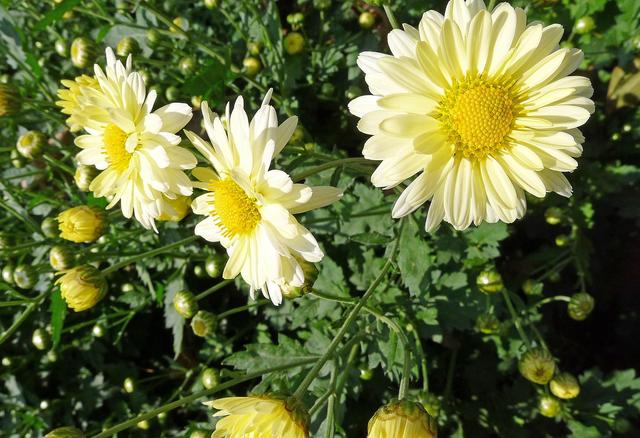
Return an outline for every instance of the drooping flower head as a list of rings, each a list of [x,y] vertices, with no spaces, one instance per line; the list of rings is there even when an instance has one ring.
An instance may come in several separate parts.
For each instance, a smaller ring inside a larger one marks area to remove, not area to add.
[[[416,403],[403,400],[401,401],[395,401],[381,407],[370,420],[368,426],[368,438],[435,438],[437,435],[437,429],[434,421],[427,413],[422,406]]]
[[[525,12],[506,3],[498,4],[493,11],[488,11],[482,0],[450,0],[444,15],[434,11],[426,11],[417,29],[406,24],[403,30],[394,30],[387,36],[392,55],[373,52],[363,52],[357,60],[373,95],[360,96],[350,103],[350,111],[360,118],[359,130],[372,136],[365,144],[363,154],[368,159],[382,161],[372,176],[372,183],[379,187],[394,187],[417,174],[395,203],[392,215],[397,218],[407,215],[431,199],[425,228],[431,232],[443,219],[459,230],[484,221],[495,222],[499,220],[509,223],[523,216],[526,209],[525,191],[541,199],[550,190],[568,198],[573,191],[563,172],[571,172],[578,166],[575,158],[581,155],[584,138],[577,128],[585,123],[594,110],[590,80],[579,76],[568,76],[580,65],[583,55],[579,49],[560,49],[558,45],[563,33],[561,25],[544,26],[536,21],[527,25]]]
[[[217,422],[216,429],[212,434],[212,438],[231,438],[240,437],[263,438],[308,438],[309,415],[299,401],[292,397],[266,396],[251,396],[249,397],[229,397],[207,402],[205,404],[220,411],[214,415],[224,417]]]
[[[207,142],[192,132],[185,132],[196,148],[212,163],[214,169],[199,167],[192,172],[199,181],[193,185],[208,192],[195,199],[192,205],[193,212],[207,217],[196,226],[195,233],[212,242],[219,242],[227,249],[229,259],[222,274],[225,279],[235,278],[239,273],[250,286],[252,297],[258,289],[276,305],[281,303],[283,285],[300,286],[304,285],[304,271],[296,257],[312,262],[319,262],[323,255],[313,235],[297,221],[293,215],[330,204],[341,197],[341,190],[333,187],[312,187],[302,184],[295,184],[284,171],[269,169],[272,159],[283,149],[296,127],[297,117],[291,117],[279,126],[276,111],[269,103],[270,91],[253,119],[249,122],[241,96],[236,101],[232,112],[227,104],[226,114],[227,126],[209,108],[205,101],[202,105],[204,124],[211,143]]]
[[[123,215],[129,219],[132,215],[146,228],[155,228],[154,222],[162,213],[167,199],[175,199],[180,196],[190,196],[193,187],[183,170],[194,168],[197,160],[192,153],[179,146],[180,138],[176,133],[181,130],[192,117],[190,105],[180,103],[172,103],[153,111],[156,95],[155,91],[146,92],[144,81],[139,73],[132,71],[131,57],[127,57],[126,66],[117,60],[111,49],[106,49],[107,66],[104,72],[100,66],[95,65],[95,78],[80,77],[74,82],[65,83],[70,89],[59,91],[62,100],[58,103],[69,116],[68,122],[72,128],[81,127],[88,133],[77,138],[75,144],[83,149],[76,157],[79,164],[95,166],[101,172],[91,183],[89,188],[97,197],[111,197],[108,209],[120,202]]]

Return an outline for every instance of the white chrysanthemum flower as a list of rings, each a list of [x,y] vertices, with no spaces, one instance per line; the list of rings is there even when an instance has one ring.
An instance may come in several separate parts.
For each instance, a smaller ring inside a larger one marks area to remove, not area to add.
[[[319,262],[323,255],[314,237],[293,215],[328,205],[340,198],[342,191],[333,187],[312,187],[302,184],[294,184],[285,171],[269,170],[271,161],[285,147],[297,124],[297,117],[291,117],[279,126],[275,109],[269,105],[270,91],[250,123],[240,96],[236,101],[232,112],[227,104],[225,124],[211,111],[206,103],[202,104],[204,123],[211,145],[191,131],[185,131],[192,143],[213,164],[213,169],[200,167],[194,169],[193,174],[199,181],[193,185],[208,192],[196,198],[192,205],[194,213],[208,216],[196,226],[195,233],[211,242],[220,242],[227,250],[229,258],[223,273],[224,278],[231,279],[240,274],[250,286],[252,298],[258,289],[277,306],[282,300],[281,286],[303,286],[305,274],[297,258],[312,262]]]
[[[132,215],[146,228],[155,228],[155,221],[162,213],[167,199],[174,199],[192,194],[192,185],[184,170],[194,168],[197,163],[195,156],[186,149],[179,146],[180,138],[177,134],[192,118],[191,106],[181,103],[172,103],[153,111],[156,94],[153,90],[147,94],[143,78],[131,69],[131,56],[127,58],[126,67],[117,59],[110,47],[106,51],[107,65],[105,73],[97,64],[95,68],[95,83],[76,82],[70,97],[73,102],[66,105],[67,113],[76,125],[80,126],[89,134],[76,137],[75,144],[84,150],[77,154],[77,161],[83,165],[91,165],[102,171],[91,183],[89,188],[97,197],[111,197],[109,208],[120,202],[123,215],[129,219]],[[61,94],[63,105],[67,96]]]
[[[458,229],[465,229],[473,223],[503,221],[509,223],[523,216],[526,209],[525,191],[541,199],[550,190],[568,198],[573,190],[562,172],[571,172],[578,166],[575,158],[581,155],[584,138],[577,128],[585,123],[594,109],[591,83],[586,77],[568,76],[578,67],[584,55],[578,49],[559,49],[558,45],[563,33],[561,25],[544,26],[536,21],[527,25],[525,11],[502,2],[490,13],[482,0],[453,0],[448,3],[444,17],[436,11],[425,12],[418,29],[407,25],[401,30],[394,30],[387,36],[392,55],[364,51],[357,62],[364,72],[372,95],[362,96],[349,103],[351,112],[360,118],[358,130],[373,136],[365,143],[363,154],[368,159],[382,161],[371,178],[374,185],[387,188],[396,186],[408,178],[418,174],[397,200],[392,213],[395,219],[409,214],[431,199],[426,225],[428,231],[434,230],[443,219]]]

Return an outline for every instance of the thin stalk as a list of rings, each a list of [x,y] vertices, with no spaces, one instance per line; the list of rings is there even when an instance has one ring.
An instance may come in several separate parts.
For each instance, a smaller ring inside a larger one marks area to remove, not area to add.
[[[203,390],[170,403],[165,404],[157,408],[126,421],[118,424],[92,437],[93,438],[106,438],[136,425],[142,421],[152,419],[160,414],[193,402],[203,397],[211,395],[236,385],[256,378],[266,374],[310,364],[317,359],[311,358],[297,361],[293,363],[273,367],[249,373],[244,376],[236,378],[220,384],[208,390]]]
[[[230,279],[229,280],[225,280],[215,285],[199,294],[195,296],[195,300],[198,301],[221,289],[227,285],[233,282],[233,281],[234,280]]]
[[[389,257],[381,271],[371,284],[363,296],[357,302],[336,334],[333,340],[323,355],[315,364],[298,387],[293,396],[300,399],[327,361],[332,357],[343,338],[363,307],[391,268],[398,248],[402,229],[402,223],[401,221],[399,231]]]
[[[308,177],[329,169],[340,166],[345,165],[351,164],[366,163],[371,164],[371,161],[364,158],[358,157],[351,158],[346,158],[335,160],[315,166],[292,177],[293,182],[298,182]]]
[[[509,312],[516,328],[520,336],[526,345],[530,347],[531,343],[523,328],[519,317],[515,310],[508,291],[503,288],[502,290],[502,294],[504,298]]]
[[[176,242],[137,255],[120,262],[116,263],[102,271],[103,275],[107,275],[118,270],[123,267],[136,262],[142,259],[155,256],[164,252],[167,252],[173,249],[189,243],[195,240],[198,236],[191,236]]]
[[[328,401],[326,423],[326,427],[324,435],[324,438],[334,438],[335,426],[334,424],[335,420],[334,408],[336,396],[334,394],[330,394]]]
[[[261,301],[256,301],[243,306],[236,307],[223,312],[217,315],[218,319],[221,319],[240,312],[256,307],[267,304],[271,302],[268,300],[259,300]]]
[[[33,311],[37,309],[40,304],[49,293],[49,290],[41,294],[34,299],[14,322],[0,337],[0,346],[14,334],[17,330],[26,320]]]
[[[447,373],[446,381],[445,386],[444,397],[443,395],[444,400],[448,400],[451,394],[452,389],[453,373],[454,375],[455,365],[457,360],[458,350],[457,346],[452,352]]]
[[[395,29],[399,29],[400,27],[394,14],[389,5],[385,4],[384,3],[383,8],[391,26]]]
[[[557,295],[555,296],[549,297],[542,299],[535,303],[530,306],[527,310],[531,310],[542,306],[549,303],[557,301],[570,302],[571,298],[569,296],[561,295]]]
[[[22,215],[2,200],[0,198],[0,207],[2,207],[15,217],[26,224],[32,231],[42,235],[42,232],[39,226],[35,222],[34,220],[27,216]]]

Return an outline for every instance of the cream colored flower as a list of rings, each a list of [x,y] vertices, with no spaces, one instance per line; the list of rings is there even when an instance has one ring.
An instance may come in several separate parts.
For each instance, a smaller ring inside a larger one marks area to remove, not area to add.
[[[435,423],[423,408],[416,403],[405,401],[394,401],[380,408],[369,421],[367,438],[434,438],[438,435]]]
[[[93,77],[86,75],[81,75],[72,80],[62,80],[61,83],[65,88],[60,88],[57,93],[60,100],[55,103],[62,108],[61,112],[70,116],[65,121],[73,133],[82,129],[80,122],[83,110],[82,105],[78,102],[82,100],[82,88],[89,87],[100,91],[100,86],[97,80]]]
[[[197,162],[195,156],[186,149],[179,146],[180,138],[176,133],[182,129],[192,117],[190,105],[180,103],[172,103],[153,111],[156,95],[155,90],[147,93],[143,79],[138,73],[131,70],[131,57],[127,58],[126,67],[117,59],[109,47],[106,52],[107,66],[104,72],[99,66],[95,65],[95,78],[97,86],[87,78],[70,85],[67,95],[62,90],[59,94],[63,99],[60,104],[70,117],[72,126],[79,125],[89,134],[76,137],[76,145],[83,149],[76,157],[80,164],[93,166],[102,171],[90,184],[90,189],[97,197],[111,197],[108,209],[120,202],[123,215],[129,219],[132,215],[146,228],[155,228],[155,221],[163,213],[164,199],[175,199],[180,196],[189,196],[192,192],[192,185],[184,170],[194,168]]]
[[[431,199],[426,225],[427,230],[434,230],[443,219],[458,229],[465,229],[473,223],[504,221],[510,223],[524,215],[526,208],[525,191],[541,199],[550,190],[568,198],[573,190],[562,172],[571,172],[578,166],[575,158],[581,155],[584,138],[577,128],[585,123],[594,109],[590,80],[579,76],[568,76],[579,66],[583,56],[579,49],[558,49],[563,30],[559,24],[544,26],[538,22],[526,24],[525,12],[506,3],[499,4],[490,13],[482,0],[453,0],[448,3],[444,16],[434,11],[425,12],[417,30],[406,24],[403,30],[392,30],[387,39],[393,55],[371,52],[363,52],[358,60],[372,94],[355,99],[350,104],[350,111],[360,118],[358,130],[373,136],[365,143],[363,154],[368,159],[382,161],[372,176],[372,183],[379,187],[394,187],[417,174],[396,202],[392,214],[397,218],[407,215]]]
[[[327,205],[340,198],[342,190],[332,187],[312,187],[302,184],[294,184],[285,171],[269,170],[270,162],[285,146],[297,124],[297,117],[291,117],[279,126],[276,111],[269,103],[271,91],[250,123],[240,96],[236,101],[232,112],[227,104],[226,117],[228,124],[226,128],[218,116],[212,113],[206,103],[201,104],[204,122],[211,144],[190,131],[184,131],[195,146],[213,165],[213,169],[198,167],[192,173],[199,181],[193,185],[208,192],[196,198],[191,206],[194,212],[208,217],[196,226],[195,233],[212,242],[220,242],[227,250],[230,258],[222,274],[225,279],[235,278],[239,273],[250,286],[252,297],[258,289],[276,305],[282,303],[282,285],[299,286],[304,285],[304,273],[296,257],[312,262],[319,262],[323,255],[313,235],[297,221],[294,215]]]
[[[220,411],[214,415],[224,417],[217,422],[216,429],[210,437],[215,438],[308,438],[309,416],[303,406],[293,397],[286,398],[273,396],[252,396],[248,397],[232,397],[224,398],[204,403],[207,405]]]

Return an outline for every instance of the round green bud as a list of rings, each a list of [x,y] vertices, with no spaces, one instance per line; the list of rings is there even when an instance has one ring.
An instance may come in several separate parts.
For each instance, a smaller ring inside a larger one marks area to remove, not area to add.
[[[180,91],[177,87],[172,85],[172,86],[167,87],[165,91],[165,96],[167,100],[172,101],[177,101],[180,96]]]
[[[519,361],[519,371],[527,380],[541,385],[546,384],[552,379],[556,368],[555,361],[549,351],[541,347],[537,347],[526,351]]]
[[[362,94],[362,89],[359,87],[354,85],[350,85],[345,92],[345,95],[347,99],[352,100],[358,97]]]
[[[37,275],[34,268],[29,265],[21,264],[16,267],[13,273],[13,279],[16,286],[22,289],[31,289],[35,284],[37,279]]]
[[[197,67],[197,61],[192,56],[187,56],[180,59],[179,64],[179,68],[182,74],[186,76],[190,75],[194,73]]]
[[[198,278],[205,278],[206,274],[206,271],[203,265],[202,265],[199,264],[194,266],[193,271],[194,275]]]
[[[46,358],[48,362],[52,363],[57,362],[58,358],[58,356],[57,352],[53,350],[49,350],[46,355]]]
[[[596,24],[594,20],[591,16],[585,16],[576,21],[574,29],[576,33],[581,35],[589,33],[595,28]]]
[[[366,11],[360,14],[358,18],[358,22],[361,28],[366,29],[371,29],[376,23],[376,17],[373,13]]]
[[[32,338],[32,344],[39,350],[46,350],[50,348],[51,342],[50,335],[45,329],[39,328],[33,331]]]
[[[118,43],[116,47],[116,54],[121,57],[126,57],[131,54],[134,55],[140,52],[140,48],[139,44],[135,38],[128,36],[121,39]]]
[[[59,236],[58,222],[56,218],[52,217],[46,217],[41,223],[41,229],[44,235],[49,238],[55,238]]]
[[[14,115],[20,111],[22,102],[17,87],[8,84],[2,83],[0,86],[0,117],[6,116],[10,116]]]
[[[570,237],[565,234],[561,234],[557,236],[556,235],[555,242],[556,246],[560,247],[564,247],[568,245],[570,241]]]
[[[9,284],[13,284],[14,282],[13,277],[14,267],[12,264],[8,264],[3,267],[2,272],[2,277],[3,281]]]
[[[219,5],[219,0],[204,0],[204,6],[208,9],[214,9],[218,7]]]
[[[551,225],[555,225],[560,224],[563,220],[563,213],[561,209],[556,207],[549,207],[545,212],[545,219],[547,223]]]
[[[262,43],[258,41],[250,41],[247,45],[247,49],[249,53],[250,54],[254,56],[258,56],[260,53],[262,49]]]
[[[209,433],[205,431],[201,430],[195,430],[190,433],[189,438],[207,438],[209,437]]]
[[[128,5],[126,0],[116,0],[115,3],[116,9],[121,12],[124,12],[128,10]]]
[[[493,270],[485,270],[478,275],[476,279],[476,285],[480,291],[486,294],[492,294],[497,293],[502,291],[504,287],[501,275],[497,271]]]
[[[64,246],[56,245],[51,248],[49,255],[49,259],[51,267],[56,271],[62,271],[71,268],[73,264],[74,260],[74,256],[69,248]]]
[[[62,427],[53,430],[44,436],[44,438],[85,438],[84,433],[80,430],[74,427]]]
[[[631,124],[627,123],[625,123],[622,128],[623,132],[627,133],[632,131],[633,128]]]
[[[284,49],[289,55],[295,55],[300,53],[304,50],[305,44],[305,40],[302,34],[295,32],[289,32],[285,37],[283,41]]]
[[[101,324],[97,323],[99,324],[95,324],[92,329],[92,333],[94,337],[101,338],[105,335],[104,327]]]
[[[581,292],[575,294],[571,297],[567,307],[567,311],[569,316],[573,319],[577,321],[583,321],[590,315],[593,310],[595,306],[595,301],[593,297],[589,294],[585,292]]]
[[[531,295],[535,294],[536,290],[536,284],[537,284],[534,280],[530,279],[528,279],[523,282],[522,287],[523,292],[527,295]]]
[[[123,388],[126,393],[133,393],[135,390],[135,383],[133,379],[134,378],[128,377],[123,381]]]
[[[137,428],[143,430],[147,430],[150,428],[150,424],[148,420],[143,420],[139,422],[136,425]]]
[[[213,368],[206,368],[202,373],[201,378],[201,382],[205,389],[210,389],[216,386],[220,383],[220,376],[219,371]]]
[[[297,298],[311,292],[314,284],[317,279],[319,271],[314,264],[302,259],[297,259],[304,273],[304,280],[302,285],[298,286],[294,286],[287,284],[281,285],[282,294],[288,299]]]
[[[156,416],[157,419],[160,424],[164,424],[166,421],[168,417],[168,416],[167,412],[162,412]]]
[[[614,132],[611,136],[611,140],[614,141],[619,141],[621,138],[621,134],[618,132]]]
[[[66,41],[62,39],[59,39],[55,41],[54,47],[57,54],[62,57],[66,57],[68,54],[68,47]]]
[[[2,366],[6,367],[10,367],[13,363],[12,359],[9,357],[3,357],[1,361]]]
[[[195,110],[199,110],[201,107],[202,100],[202,96],[196,95],[198,96],[192,96],[190,100],[192,108]]]
[[[181,29],[184,32],[187,28],[187,24],[186,20],[182,17],[178,16],[179,17],[175,17],[172,21],[173,24],[169,27],[169,31],[173,33],[179,33]]]
[[[494,314],[490,313],[485,313],[478,316],[476,320],[476,329],[480,332],[484,334],[494,334],[498,332],[500,323]]]
[[[214,333],[217,327],[217,317],[213,313],[203,310],[199,310],[191,320],[191,326],[193,333],[197,336],[202,337],[206,337]]]
[[[300,12],[297,12],[287,15],[286,19],[289,24],[291,25],[292,29],[297,30],[301,28],[304,21],[304,16],[305,15]]]
[[[28,131],[19,137],[16,146],[17,151],[24,157],[29,159],[33,159],[39,156],[47,141],[46,135],[39,131]]]
[[[98,171],[92,166],[78,165],[74,174],[74,180],[77,186],[80,190],[84,192],[88,192],[91,183],[98,173]]]
[[[331,0],[313,0],[313,4],[316,9],[321,10],[328,9],[331,5]]]
[[[176,293],[173,299],[173,304],[176,311],[179,315],[186,319],[192,318],[198,310],[198,304],[196,300],[194,295],[188,291],[184,290]]]
[[[257,75],[262,69],[262,65],[259,59],[250,55],[243,60],[243,70],[247,76],[252,77]]]
[[[153,47],[157,45],[162,38],[161,34],[155,29],[148,29],[145,34],[147,41],[151,47]]]
[[[95,60],[97,53],[97,48],[94,42],[85,37],[80,37],[73,40],[70,52],[71,60],[73,65],[78,68],[85,68],[90,66]]]
[[[580,392],[580,386],[578,381],[571,373],[563,372],[556,375],[549,383],[549,387],[553,395],[561,399],[571,399],[577,397]]]
[[[134,291],[135,288],[133,284],[129,283],[123,283],[120,288],[122,293],[129,293],[133,291]]]
[[[205,265],[205,270],[208,276],[212,278],[217,278],[221,276],[226,262],[225,257],[221,254],[217,253],[206,258]]]
[[[539,399],[538,409],[540,414],[546,417],[552,418],[557,416],[560,412],[561,408],[560,402],[556,398],[549,396],[544,396]]]
[[[368,381],[372,379],[374,374],[374,373],[372,369],[364,365],[359,368],[359,377],[361,380]]]
[[[548,277],[549,281],[553,283],[558,283],[561,279],[561,275],[559,271],[555,271],[551,273],[550,273]]]

